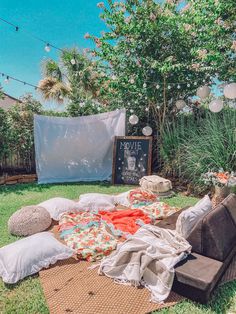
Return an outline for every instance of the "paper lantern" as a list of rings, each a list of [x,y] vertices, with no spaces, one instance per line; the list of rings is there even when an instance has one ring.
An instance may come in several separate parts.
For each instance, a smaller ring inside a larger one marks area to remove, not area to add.
[[[203,99],[207,98],[210,94],[210,90],[211,91],[209,87],[206,85],[204,86],[202,86],[197,89],[197,96],[202,99]]]
[[[179,110],[183,109],[186,105],[186,104],[184,100],[178,100],[175,105],[176,105],[176,106]]]
[[[142,130],[143,135],[148,136],[150,136],[152,133],[152,128],[149,126],[145,126]]]
[[[209,105],[210,112],[211,111],[215,113],[220,112],[223,108],[223,101],[219,99],[215,99],[217,100],[213,100]]]
[[[231,83],[227,85],[224,88],[224,96],[229,99],[235,99],[236,97],[236,83]]]
[[[139,122],[139,119],[137,115],[134,114],[130,116],[129,119],[130,124],[135,125]]]

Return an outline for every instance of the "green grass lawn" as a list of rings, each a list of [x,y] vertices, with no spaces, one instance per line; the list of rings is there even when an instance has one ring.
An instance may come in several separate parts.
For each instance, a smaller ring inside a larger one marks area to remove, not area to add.
[[[6,186],[0,187],[0,247],[15,241],[18,238],[9,234],[7,228],[7,222],[10,216],[18,209],[22,206],[36,204],[52,197],[64,197],[72,199],[78,199],[79,195],[83,193],[93,192],[108,193],[117,193],[125,191],[130,187],[116,187],[105,184],[97,184],[76,184],[46,185],[28,184],[12,186]],[[15,285],[10,286],[4,285],[0,279],[0,314],[13,314],[49,313],[40,283],[37,275],[24,280]],[[184,301],[174,307],[160,311],[161,314],[168,313],[184,313],[188,314],[192,313],[217,313],[221,314],[226,313],[236,313],[236,281],[224,285],[217,290],[208,306],[204,306],[188,301]],[[165,201],[172,205],[182,207],[194,204],[197,200],[196,198],[183,196],[179,194],[172,198]]]

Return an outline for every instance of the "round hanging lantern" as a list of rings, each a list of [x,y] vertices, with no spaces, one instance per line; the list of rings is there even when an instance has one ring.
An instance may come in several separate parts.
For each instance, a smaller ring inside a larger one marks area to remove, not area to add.
[[[220,112],[223,108],[223,101],[219,99],[215,99],[217,100],[213,100],[209,105],[210,112],[211,111],[215,113]]]
[[[135,125],[139,122],[139,119],[137,115],[134,114],[130,116],[129,119],[130,124]]]
[[[152,133],[152,128],[149,126],[145,126],[142,130],[143,135],[148,136],[150,136]]]
[[[183,100],[179,100],[175,103],[176,107],[180,110],[183,109],[186,105],[185,101]]]
[[[207,98],[210,94],[210,90],[211,91],[209,87],[206,85],[204,86],[202,86],[197,89],[197,96],[202,99],[203,99]]]
[[[236,97],[236,83],[231,83],[227,85],[224,88],[224,96],[229,99],[235,99]]]

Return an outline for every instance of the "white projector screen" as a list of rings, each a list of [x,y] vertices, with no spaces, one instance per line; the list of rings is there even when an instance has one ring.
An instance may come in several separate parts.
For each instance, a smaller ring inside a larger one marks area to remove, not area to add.
[[[125,136],[126,114],[125,109],[89,116],[71,118],[42,116],[38,115],[34,115],[34,133],[36,160],[36,166],[38,178],[38,183],[74,182],[79,181],[97,181],[110,180],[112,173],[112,149],[115,136]]]

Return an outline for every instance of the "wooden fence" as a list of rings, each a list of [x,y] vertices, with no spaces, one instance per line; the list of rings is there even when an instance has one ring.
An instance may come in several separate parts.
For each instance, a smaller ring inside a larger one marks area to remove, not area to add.
[[[10,174],[8,175],[15,174],[31,174],[36,172],[35,160],[35,156],[34,149],[27,154],[23,157],[19,155],[19,153],[12,154],[9,156],[3,156],[3,157],[0,161],[0,176],[2,176],[5,174]]]

